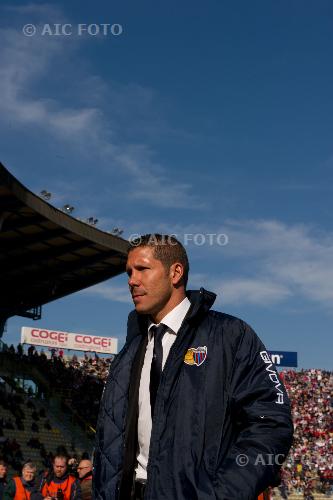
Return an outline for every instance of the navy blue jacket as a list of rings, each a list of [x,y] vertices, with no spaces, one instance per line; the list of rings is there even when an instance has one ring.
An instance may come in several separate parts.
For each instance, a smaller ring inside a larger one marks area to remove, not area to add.
[[[197,292],[189,292],[188,296],[192,304],[171,349],[162,374],[155,405],[150,446],[145,500],[252,500],[268,486],[277,484],[280,466],[291,445],[293,428],[288,397],[262,342],[248,325],[235,317],[210,310],[216,296],[202,289]],[[138,390],[142,362],[138,364],[138,354],[147,335],[147,318],[132,312],[129,318],[127,342],[111,366],[109,377],[102,397],[97,428],[93,486],[95,500],[130,499],[119,494],[124,482],[124,463],[128,461],[126,446],[129,442],[128,423],[131,404],[131,387],[136,384]]]

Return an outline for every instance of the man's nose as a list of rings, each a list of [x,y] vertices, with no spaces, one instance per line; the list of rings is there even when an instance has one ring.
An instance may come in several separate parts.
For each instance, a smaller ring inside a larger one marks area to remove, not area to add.
[[[139,280],[137,275],[134,273],[132,273],[128,280],[129,287],[137,286],[139,284]]]

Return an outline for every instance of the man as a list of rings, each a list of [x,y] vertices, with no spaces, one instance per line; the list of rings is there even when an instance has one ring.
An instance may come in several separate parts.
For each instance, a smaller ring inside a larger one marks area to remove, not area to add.
[[[89,459],[85,459],[81,460],[77,468],[77,470],[80,482],[82,494],[82,500],[92,500],[92,463]]]
[[[14,477],[10,480],[8,484],[4,490],[3,496],[3,500],[8,500],[12,499],[17,500],[30,500],[34,494],[35,496],[35,500],[41,500],[41,496],[38,492],[35,482],[36,469],[35,465],[31,462],[27,462],[23,465],[22,472],[22,477]]]
[[[68,473],[67,457],[62,455],[56,455],[53,460],[53,472],[43,477],[40,484],[40,490],[44,499],[45,500],[52,500],[54,497],[62,500],[81,500],[81,490],[79,482],[74,476]]]
[[[4,460],[0,460],[0,500],[4,499],[3,498],[3,494],[4,490],[7,485],[7,476],[8,468],[7,464]]]
[[[136,310],[129,315],[127,342],[112,364],[101,402],[97,431],[94,470],[94,499],[99,500],[127,500],[131,499],[160,500],[253,500],[270,485],[277,485],[280,466],[289,450],[292,438],[292,425],[289,401],[263,344],[247,324],[229,315],[209,310],[217,296],[204,290],[185,293],[189,267],[185,249],[175,238],[158,235],[147,235],[134,242],[129,250],[127,262],[128,283]]]

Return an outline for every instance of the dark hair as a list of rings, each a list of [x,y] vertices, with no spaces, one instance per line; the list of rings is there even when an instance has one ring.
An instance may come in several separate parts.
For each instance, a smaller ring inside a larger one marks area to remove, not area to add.
[[[156,259],[161,261],[167,271],[173,263],[179,262],[183,266],[184,272],[182,278],[185,288],[187,284],[189,271],[189,263],[186,251],[183,245],[172,235],[163,235],[155,233],[140,236],[130,241],[130,246],[128,250],[128,254],[134,249],[140,247],[152,247],[154,250],[154,256]]]
[[[0,465],[5,466],[3,467],[8,467],[8,465],[6,461],[2,459],[0,459]]]

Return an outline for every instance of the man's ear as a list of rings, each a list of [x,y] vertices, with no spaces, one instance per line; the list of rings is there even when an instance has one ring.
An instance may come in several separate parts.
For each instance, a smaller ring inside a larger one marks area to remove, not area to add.
[[[184,269],[182,264],[180,263],[173,263],[170,268],[170,272],[172,280],[173,285],[179,285],[182,280],[184,272]]]

